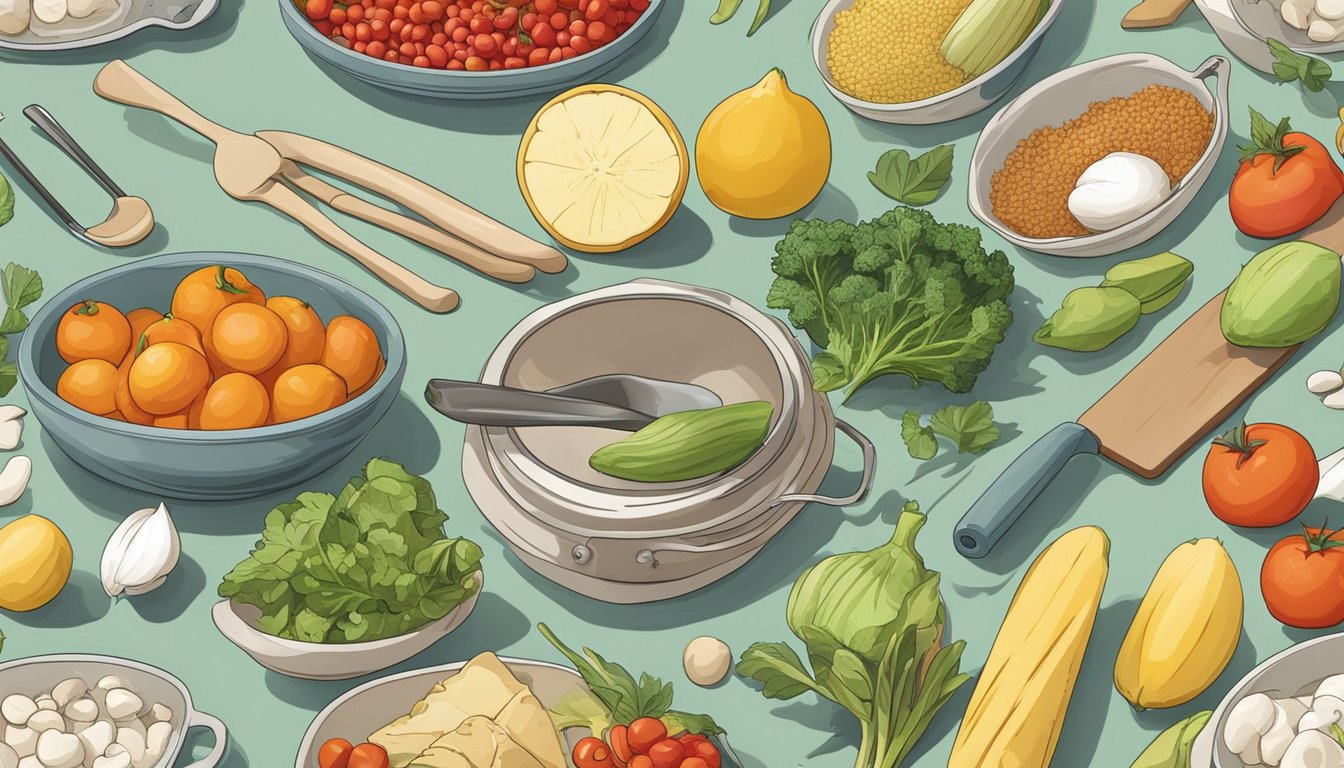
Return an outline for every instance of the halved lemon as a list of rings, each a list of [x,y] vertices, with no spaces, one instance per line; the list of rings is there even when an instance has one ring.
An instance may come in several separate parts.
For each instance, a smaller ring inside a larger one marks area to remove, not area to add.
[[[630,89],[608,84],[583,84],[558,96],[539,109],[522,138],[516,167],[520,189],[536,220],[563,245],[584,252],[606,253],[624,250],[644,240],[662,228],[676,212],[684,194],[689,176],[689,157],[685,143],[669,116],[655,102]]]

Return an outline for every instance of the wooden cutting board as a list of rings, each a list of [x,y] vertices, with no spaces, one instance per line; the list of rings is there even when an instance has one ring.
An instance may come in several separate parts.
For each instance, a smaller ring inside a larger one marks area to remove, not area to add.
[[[1214,297],[1187,320],[1077,420],[1098,439],[1101,454],[1143,478],[1157,478],[1229,415],[1295,353],[1298,348],[1254,349],[1233,346],[1223,337],[1219,321],[1224,292]],[[1344,198],[1315,225],[1296,237],[1344,254]]]

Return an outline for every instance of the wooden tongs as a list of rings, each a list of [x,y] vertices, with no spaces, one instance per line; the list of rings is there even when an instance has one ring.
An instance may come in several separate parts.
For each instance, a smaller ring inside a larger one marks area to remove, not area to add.
[[[296,190],[304,191],[331,207],[417,241],[497,279],[513,282],[530,281],[537,269],[552,273],[566,269],[566,256],[554,248],[538,242],[413,177],[332,144],[298,134],[264,130],[253,135],[241,134],[208,120],[119,59],[107,64],[96,77],[93,90],[104,98],[130,106],[156,111],[177,121],[215,143],[214,172],[221,189],[238,200],[263,202],[290,216],[327,243],[351,256],[376,276],[424,308],[439,313],[450,312],[460,304],[457,292],[434,284],[369,247],[336,224]],[[402,205],[430,223],[367,202],[304,172],[302,165],[339,177]]]

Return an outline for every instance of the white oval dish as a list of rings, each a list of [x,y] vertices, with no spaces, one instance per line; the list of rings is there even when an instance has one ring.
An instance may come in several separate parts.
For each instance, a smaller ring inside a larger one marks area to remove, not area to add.
[[[1042,19],[1018,48],[992,69],[955,89],[926,99],[898,104],[882,104],[856,98],[839,89],[832,81],[827,63],[829,35],[834,28],[836,14],[851,7],[856,0],[828,0],[813,25],[811,39],[814,62],[827,88],[835,98],[856,114],[876,121],[899,124],[933,124],[959,119],[984,109],[1003,97],[1022,74],[1031,59],[1042,45],[1043,38],[1060,16],[1065,0],[1053,0]]]
[[[66,51],[87,48],[121,39],[138,31],[153,27],[160,27],[172,30],[184,30],[201,24],[217,10],[220,0],[124,0],[118,9],[111,13],[98,13],[58,34],[53,30],[40,33],[29,30],[17,36],[0,35],[0,49],[19,51]]]
[[[291,677],[314,680],[337,680],[358,677],[395,665],[423,651],[462,625],[473,611],[483,588],[483,575],[476,572],[477,589],[468,599],[440,619],[404,635],[369,642],[334,644],[303,642],[272,636],[256,628],[255,623],[261,612],[253,606],[225,599],[214,606],[212,616],[219,631],[263,667]]]
[[[1009,242],[1022,249],[1066,257],[1092,257],[1109,255],[1140,244],[1169,226],[1189,204],[1207,180],[1224,145],[1228,131],[1228,89],[1229,59],[1215,55],[1190,72],[1161,57],[1144,53],[1113,56],[1078,65],[1043,80],[1003,107],[982,130],[971,159],[968,198],[970,210],[977,218]],[[989,198],[991,177],[1022,140],[1042,126],[1058,126],[1081,115],[1094,102],[1126,96],[1154,83],[1190,91],[1213,115],[1214,124],[1209,144],[1188,175],[1176,182],[1170,197],[1147,214],[1114,230],[1075,237],[1029,238],[1014,232],[994,216]],[[1210,89],[1204,80],[1217,77],[1217,90]]]

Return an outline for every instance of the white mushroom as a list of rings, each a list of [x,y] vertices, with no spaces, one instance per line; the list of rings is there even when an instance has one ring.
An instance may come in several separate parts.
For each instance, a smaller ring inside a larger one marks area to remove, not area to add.
[[[79,732],[79,738],[84,743],[86,764],[91,764],[93,758],[104,754],[107,749],[116,739],[116,726],[108,720],[100,720]]]
[[[63,709],[71,702],[88,694],[88,689],[83,680],[76,678],[69,678],[58,683],[52,690],[50,695],[59,709]]]
[[[146,743],[146,762],[151,765],[157,762],[167,751],[173,735],[173,728],[170,722],[159,722],[152,725],[148,728]]]
[[[35,754],[38,733],[26,727],[9,725],[5,729],[3,741],[14,749],[20,758],[26,757]]]
[[[1256,693],[1248,696],[1237,702],[1229,712],[1223,734],[1223,741],[1228,750],[1241,757],[1243,762],[1249,765],[1260,764],[1260,739],[1273,725],[1277,709],[1272,698],[1262,693]]]
[[[143,708],[143,702],[141,698],[129,690],[121,687],[107,691],[104,709],[114,721],[120,722],[137,717]]]
[[[1275,712],[1274,721],[1270,728],[1261,738],[1260,744],[1261,762],[1271,766],[1278,766],[1292,741],[1296,735],[1294,727],[1307,710],[1297,699],[1283,699],[1274,701]]]
[[[162,703],[154,703],[150,708],[149,712],[143,718],[147,727],[159,722],[167,722],[171,721],[173,717],[173,713],[171,709]]]
[[[30,755],[20,759],[19,764],[19,768],[44,768],[41,763],[35,755]]]
[[[37,697],[35,701],[39,710],[58,711],[58,708],[53,698],[49,695],[44,695]]]
[[[132,763],[129,754],[124,750],[112,755],[107,755],[95,758],[92,763],[91,768],[132,768]]]
[[[64,717],[57,712],[49,710],[40,710],[30,717],[26,725],[30,729],[40,734],[44,731],[49,730],[66,731],[66,724]]]
[[[1344,768],[1344,748],[1332,738],[1318,731],[1310,730],[1301,733],[1294,738],[1279,763],[1280,768]]]
[[[1333,21],[1344,19],[1344,0],[1315,0],[1315,5],[1314,10],[1321,18]]]
[[[1298,724],[1298,732],[1312,730],[1327,732],[1334,725],[1344,719],[1344,701],[1333,695],[1316,696],[1312,701],[1310,711],[1303,715]]]
[[[1314,42],[1332,42],[1344,34],[1344,20],[1329,20],[1322,18],[1315,18],[1310,23],[1307,29],[1307,37]]]
[[[29,28],[31,21],[31,0],[0,0],[0,34],[9,35],[18,35],[24,33]]]
[[[1290,26],[1300,30],[1306,30],[1309,24],[1309,18],[1313,8],[1312,0],[1285,0],[1280,6],[1280,14],[1285,22]]]
[[[139,764],[145,756],[147,747],[146,734],[141,724],[141,730],[133,727],[121,727],[117,729],[116,743],[125,749],[129,755],[133,764]]]
[[[20,726],[26,724],[28,720],[38,709],[37,703],[29,697],[19,694],[13,694],[0,701],[0,714],[8,724]]]
[[[39,736],[36,751],[36,756],[45,768],[78,768],[83,762],[85,757],[84,746],[78,736],[54,730],[47,730]]]
[[[65,718],[73,724],[80,723],[90,723],[98,719],[99,707],[92,699],[86,696],[75,699],[65,706],[64,712]]]
[[[1344,674],[1338,674],[1326,678],[1317,685],[1314,695],[1318,697],[1323,696],[1333,696],[1344,701]]]
[[[685,648],[683,658],[684,669],[689,680],[697,685],[708,687],[716,685],[726,677],[731,667],[732,659],[732,652],[725,643],[715,637],[703,636],[692,640]]]
[[[18,768],[20,758],[15,750],[7,744],[0,740],[0,768]]]
[[[102,9],[107,3],[103,0],[68,0],[68,12],[70,17],[75,18],[85,18]],[[3,434],[3,424],[0,424],[0,434]]]
[[[46,24],[56,24],[65,19],[68,13],[67,0],[33,0],[32,13],[38,20]]]

